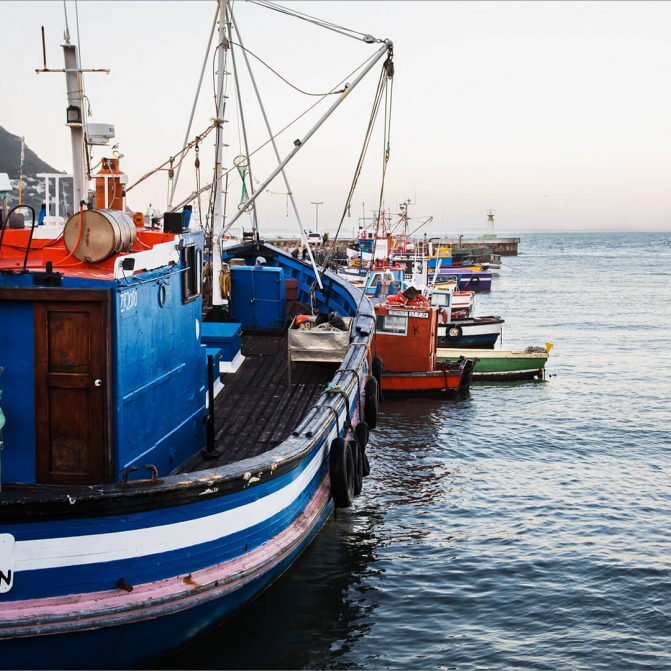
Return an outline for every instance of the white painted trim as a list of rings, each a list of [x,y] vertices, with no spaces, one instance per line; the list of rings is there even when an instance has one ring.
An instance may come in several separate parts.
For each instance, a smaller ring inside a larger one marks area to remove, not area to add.
[[[217,377],[214,382],[213,387],[214,395],[215,399],[224,388],[225,386],[219,377]],[[209,395],[206,389],[205,396],[205,406],[207,410],[209,407]]]
[[[176,235],[174,240],[168,242],[156,244],[150,249],[120,256],[115,260],[114,269],[114,279],[121,279],[130,275],[138,271],[146,271],[169,265],[171,263],[179,263],[179,255],[178,246],[180,237]],[[131,258],[135,259],[135,267],[133,271],[124,271],[121,266],[123,259]]]
[[[126,531],[67,537],[17,541],[14,550],[14,564],[16,572],[102,563],[146,556],[183,549],[222,538],[263,522],[290,506],[301,494],[318,471],[328,452],[328,446],[338,433],[335,426],[327,436],[325,443],[298,477],[283,488],[242,506],[211,515],[181,522]],[[342,410],[339,416],[339,424],[344,415]]]
[[[220,361],[219,366],[219,372],[225,374],[236,373],[246,358],[244,357],[239,350],[231,362],[225,361]]]
[[[459,326],[462,330],[463,337],[476,335],[495,334],[501,334],[502,330],[502,324],[464,324],[457,321],[450,324],[449,326]],[[442,324],[438,328],[438,333],[439,337],[446,337],[448,325]]]

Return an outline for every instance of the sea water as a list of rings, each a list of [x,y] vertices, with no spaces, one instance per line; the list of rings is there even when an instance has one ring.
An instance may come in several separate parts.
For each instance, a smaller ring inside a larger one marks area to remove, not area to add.
[[[438,398],[388,399],[381,407],[379,430],[372,433],[369,449],[372,472],[351,509],[339,511],[297,563],[262,596],[227,623],[163,663],[184,668],[473,668],[592,669],[671,668],[671,233],[523,234],[519,257],[507,257],[490,295],[477,295],[477,315],[495,314],[504,317],[503,348],[553,343],[545,382],[474,383],[467,398],[453,401]]]

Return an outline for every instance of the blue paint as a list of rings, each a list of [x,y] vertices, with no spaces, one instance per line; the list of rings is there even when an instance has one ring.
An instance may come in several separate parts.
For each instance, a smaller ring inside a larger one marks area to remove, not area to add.
[[[240,350],[240,339],[242,328],[241,323],[203,322],[201,325],[201,341],[208,346],[208,354],[212,354],[216,355],[220,350],[223,361],[232,361]],[[210,349],[216,350],[210,353]]]
[[[221,357],[238,351],[241,325],[251,324],[254,329],[281,330],[285,325],[285,277],[298,280],[297,299],[308,303],[313,296],[316,307],[352,316],[358,308],[353,294],[326,274],[322,291],[315,288],[312,269],[279,253],[268,255],[267,267],[232,268],[232,289],[245,318],[234,324],[205,326],[201,321],[201,299],[184,301],[185,261],[118,280],[63,279],[63,286],[110,291],[111,377],[107,406],[111,414],[113,475],[118,480],[124,467],[154,463],[166,477],[204,444],[206,353],[215,349]],[[215,603],[190,608],[182,613],[122,627],[97,629],[85,633],[2,641],[0,665],[37,667],[41,665],[90,666],[95,659],[97,665],[124,666],[136,664],[178,644],[240,607],[267,585],[299,554],[332,509],[329,501],[318,522],[301,540],[291,556],[254,582]],[[295,500],[267,520],[211,541],[141,557],[17,573],[13,589],[1,598],[6,602],[114,588],[121,576],[131,585],[184,575],[242,555],[276,537],[304,512],[306,505],[328,473],[328,449],[317,470]],[[151,509],[141,513],[5,525],[0,525],[0,533],[12,533],[18,541],[89,535],[156,527],[176,522],[187,522],[266,498],[298,477],[323,444],[323,439],[287,473],[257,485],[185,505]],[[32,307],[29,303],[5,302],[1,306],[11,324],[26,322],[32,335]],[[34,478],[34,408],[31,434],[10,435],[13,443],[32,442],[19,466]],[[0,286],[31,287],[32,275],[0,275]],[[19,349],[33,357],[34,343],[18,343],[5,333],[0,339],[7,352]],[[202,234],[184,234],[183,244],[202,244]],[[21,393],[34,399],[33,379]],[[344,409],[338,422],[344,434]],[[330,427],[336,423],[331,416],[324,422]],[[365,378],[367,364],[358,363]],[[358,405],[350,398],[351,412]],[[143,470],[133,477],[147,477]],[[23,363],[32,370],[32,360]]]
[[[479,334],[468,336],[463,336],[457,339],[449,339],[445,336],[438,336],[437,341],[438,347],[475,348],[493,348],[498,338],[500,333],[494,333],[490,334]]]
[[[243,587],[218,599],[176,613],[172,615],[127,625],[108,627],[82,632],[33,638],[28,646],[25,639],[11,639],[2,642],[2,654],[0,658],[0,668],[91,668],[92,664],[97,668],[120,668],[137,667],[184,644],[189,639],[203,632],[218,622],[233,614],[270,584],[285,571],[311,542],[332,511],[332,505],[330,501],[309,532],[290,555],[260,576]]]
[[[35,401],[33,372],[34,368],[34,317],[33,304],[26,302],[8,301],[0,303],[0,367],[4,368],[4,372],[0,375],[0,387],[2,391],[2,406],[6,420],[6,424],[3,430],[4,446],[2,453],[2,474],[3,482],[12,482],[35,483]]]
[[[328,473],[328,466],[326,460],[301,494],[285,509],[260,523],[209,542],[193,545],[182,549],[121,560],[67,567],[18,572],[15,576],[13,589],[2,597],[5,602],[26,599],[85,593],[115,588],[120,576],[129,584],[141,584],[192,572],[241,556],[268,541],[288,527],[303,511],[319,484]],[[161,509],[153,512],[155,519],[160,517]],[[201,517],[195,510],[192,519]]]
[[[142,467],[149,462],[156,465],[161,475],[169,474],[205,443],[205,428],[202,422],[205,412],[206,370],[200,340],[202,299],[183,303],[182,272],[183,262],[175,266],[141,274],[116,283],[113,314],[113,360],[115,387],[113,392],[116,409],[114,439],[114,470],[116,479],[121,480],[123,469],[133,465],[140,469],[130,477],[145,478],[148,474]]]
[[[231,312],[233,320],[242,324],[243,328],[259,330],[267,330],[276,331],[284,329],[286,320],[286,298],[283,269],[275,267],[267,267],[232,266],[231,271]]]

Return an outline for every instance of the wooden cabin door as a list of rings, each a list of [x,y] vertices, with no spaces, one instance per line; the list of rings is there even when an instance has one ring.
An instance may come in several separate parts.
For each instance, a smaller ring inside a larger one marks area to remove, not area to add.
[[[47,484],[95,484],[105,482],[108,471],[107,424],[107,302],[63,301],[35,302],[35,378],[36,400],[36,464],[37,482]]]

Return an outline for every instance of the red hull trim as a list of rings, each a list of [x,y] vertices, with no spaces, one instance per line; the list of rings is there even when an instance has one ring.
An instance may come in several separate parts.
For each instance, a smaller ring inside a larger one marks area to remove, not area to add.
[[[443,390],[456,393],[460,390],[463,372],[461,371],[454,372],[432,371],[431,372],[409,373],[402,373],[384,372],[381,381],[382,391],[439,391]]]

